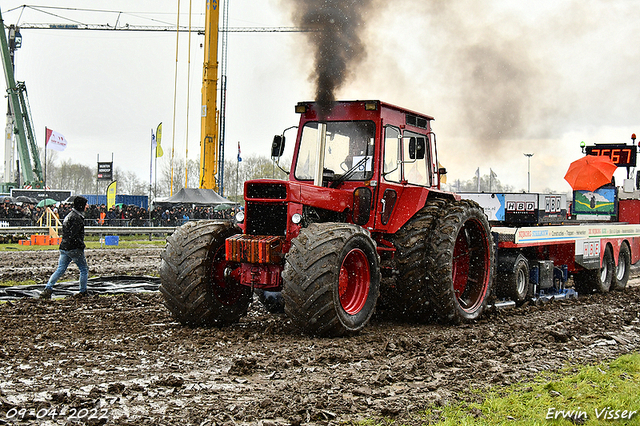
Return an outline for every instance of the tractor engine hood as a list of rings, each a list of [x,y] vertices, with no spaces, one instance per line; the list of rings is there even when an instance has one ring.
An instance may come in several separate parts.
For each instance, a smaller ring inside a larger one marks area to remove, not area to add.
[[[353,191],[316,186],[311,183],[264,179],[248,181],[245,184],[245,198],[247,202],[272,202],[277,200],[278,202],[295,203],[337,212],[343,212],[351,208],[353,201]]]

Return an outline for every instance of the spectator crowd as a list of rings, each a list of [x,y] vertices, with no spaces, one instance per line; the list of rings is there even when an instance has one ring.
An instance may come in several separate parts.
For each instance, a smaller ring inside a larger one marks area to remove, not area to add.
[[[214,219],[232,219],[238,211],[237,207],[217,211],[214,206],[197,206],[175,205],[157,206],[149,212],[146,208],[133,205],[117,205],[107,209],[106,205],[88,205],[85,214],[85,226],[150,226],[179,226],[191,220]],[[46,211],[46,207],[39,207],[35,204],[3,202],[0,206],[0,223],[4,223],[8,226],[35,226]],[[72,203],[59,203],[49,207],[53,213],[61,222],[72,209]]]

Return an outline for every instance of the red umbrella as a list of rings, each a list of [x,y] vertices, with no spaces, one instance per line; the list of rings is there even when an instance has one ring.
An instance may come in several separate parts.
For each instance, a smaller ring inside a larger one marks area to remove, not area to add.
[[[617,167],[608,156],[594,156],[588,155],[573,162],[572,162],[564,178],[571,186],[575,190],[582,190],[593,191],[606,184],[610,183],[613,175]]]

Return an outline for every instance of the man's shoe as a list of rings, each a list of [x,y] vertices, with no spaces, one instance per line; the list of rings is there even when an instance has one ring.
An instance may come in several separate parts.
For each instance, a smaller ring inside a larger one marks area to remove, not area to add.
[[[43,292],[40,295],[40,299],[44,299],[48,300],[51,299],[52,293],[52,289],[48,288],[45,288]]]
[[[88,296],[88,291],[84,291],[86,292],[79,292],[71,296],[72,298],[77,299],[84,298]]]

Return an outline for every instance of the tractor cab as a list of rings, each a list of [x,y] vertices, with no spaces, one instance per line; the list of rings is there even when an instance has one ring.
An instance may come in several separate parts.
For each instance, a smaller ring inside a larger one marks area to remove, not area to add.
[[[314,203],[310,211],[326,210],[345,215],[345,221],[358,224],[374,232],[393,233],[424,205],[430,191],[438,191],[440,187],[440,175],[446,171],[437,168],[437,154],[434,135],[430,128],[431,117],[406,110],[378,101],[337,101],[329,113],[322,115],[317,104],[312,102],[303,102],[296,105],[296,111],[301,115],[296,144],[290,175],[290,182],[300,183],[301,191],[318,192],[310,186],[326,188],[326,192],[341,200],[347,191],[349,200],[346,204],[331,202],[331,196],[328,204]],[[285,136],[275,136],[272,148],[272,157],[279,158],[284,150]]]

